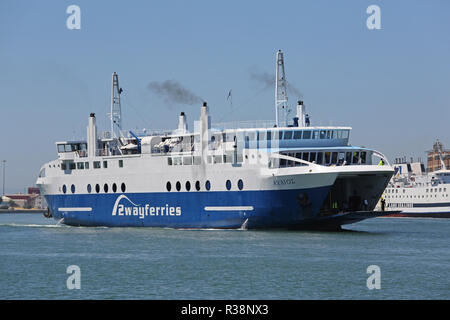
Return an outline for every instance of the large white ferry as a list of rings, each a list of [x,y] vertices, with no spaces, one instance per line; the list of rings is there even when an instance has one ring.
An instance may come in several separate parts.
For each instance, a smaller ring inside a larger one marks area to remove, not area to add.
[[[163,132],[141,132],[123,131],[121,125],[120,89],[117,74],[113,74],[110,118],[111,130],[98,135],[95,114],[90,114],[86,140],[56,142],[58,158],[43,165],[36,181],[49,206],[48,214],[68,225],[85,226],[141,226],[187,228],[303,228],[338,229],[343,225],[384,214],[373,211],[394,171],[384,155],[374,150],[349,144],[350,126],[311,126],[302,101],[298,102],[295,117],[289,122],[283,52],[276,53],[275,120],[225,124],[211,124],[208,105],[205,101],[201,107],[199,120],[194,122],[194,131],[188,131],[186,113],[181,113],[177,130]]]
[[[420,162],[414,162],[398,161],[393,165],[395,173],[388,185],[383,195],[385,202],[386,211],[397,211],[390,216],[427,217],[450,217],[450,171],[446,168],[441,151],[439,156],[441,164],[440,169],[432,172],[426,172],[424,165]]]

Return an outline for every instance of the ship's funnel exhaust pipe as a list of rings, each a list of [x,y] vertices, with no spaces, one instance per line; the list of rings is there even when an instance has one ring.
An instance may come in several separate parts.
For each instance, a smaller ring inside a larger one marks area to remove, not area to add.
[[[97,144],[97,131],[95,113],[91,113],[89,119],[89,124],[87,128],[87,135],[88,153],[88,157],[92,157],[96,156]]]
[[[207,163],[207,155],[209,139],[209,130],[211,126],[211,120],[209,114],[209,110],[208,106],[206,102],[203,102],[203,106],[201,107],[200,126],[200,143],[202,155],[202,163],[205,164]]]
[[[304,127],[306,126],[305,119],[305,107],[303,103],[303,101],[299,100],[297,104],[297,112],[296,116],[298,119],[298,126],[300,127]]]
[[[184,112],[181,112],[180,116],[179,117],[179,121],[178,130],[183,133],[186,133],[188,128],[187,127],[186,116]]]

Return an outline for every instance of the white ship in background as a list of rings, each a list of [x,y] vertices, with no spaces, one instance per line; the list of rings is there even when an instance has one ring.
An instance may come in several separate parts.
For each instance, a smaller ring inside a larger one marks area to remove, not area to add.
[[[428,170],[436,170],[428,173],[422,162],[406,162],[405,159],[396,159],[394,166],[395,173],[388,185],[383,195],[385,202],[386,211],[396,211],[401,210],[401,212],[390,215],[393,216],[424,217],[450,217],[450,171],[446,163],[450,158],[444,150],[441,143],[438,141],[433,145],[433,150],[429,152],[428,161],[429,166]],[[437,162],[440,163],[430,168],[431,162]]]

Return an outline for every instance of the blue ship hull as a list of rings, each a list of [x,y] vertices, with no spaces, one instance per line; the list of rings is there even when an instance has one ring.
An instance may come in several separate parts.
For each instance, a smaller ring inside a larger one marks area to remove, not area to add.
[[[239,228],[245,223],[247,228],[294,228],[303,224],[301,223],[316,218],[331,186],[309,189],[279,190],[260,191],[186,192],[103,194],[46,195],[46,199],[53,217],[58,220],[63,219],[63,224],[78,226],[140,227],[199,228]]]

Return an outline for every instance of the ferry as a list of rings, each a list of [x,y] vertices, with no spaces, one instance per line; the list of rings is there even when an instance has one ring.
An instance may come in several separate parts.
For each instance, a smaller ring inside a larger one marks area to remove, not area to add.
[[[450,170],[447,169],[442,152],[442,144],[437,141],[434,146],[434,157],[438,158],[441,164],[436,171],[427,172],[423,163],[419,162],[407,162],[399,158],[393,165],[395,173],[392,178],[382,196],[385,203],[386,211],[397,211],[387,216],[414,217],[450,218]]]
[[[312,126],[303,101],[298,101],[295,116],[289,119],[288,102],[283,52],[279,50],[276,54],[275,109],[275,120],[246,122],[212,123],[208,103],[202,103],[198,120],[194,121],[194,130],[188,131],[187,115],[181,111],[176,130],[158,131],[154,130],[128,131],[122,129],[120,97],[122,93],[116,72],[112,76],[111,107],[109,115],[111,129],[99,135],[94,112],[89,115],[86,140],[56,142],[58,158],[41,166],[37,183],[48,204],[47,215],[67,225],[78,226],[203,228],[226,228],[239,229],[274,228],[340,230],[342,225],[384,215],[374,210],[394,171],[385,156],[376,150],[349,144],[351,126]]]

